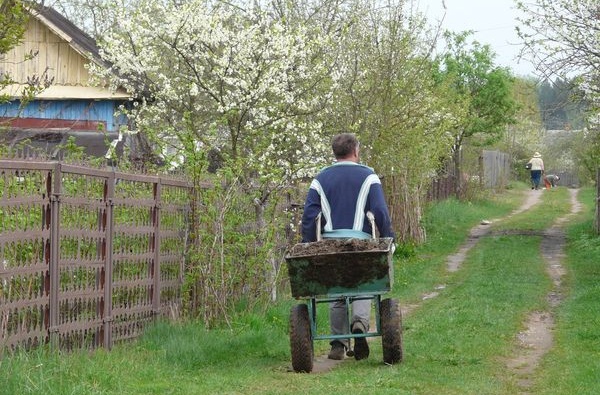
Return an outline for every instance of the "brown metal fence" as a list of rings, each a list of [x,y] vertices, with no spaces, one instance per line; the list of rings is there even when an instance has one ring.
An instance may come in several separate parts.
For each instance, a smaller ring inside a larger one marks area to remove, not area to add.
[[[153,176],[130,174],[53,162],[14,160],[0,160],[0,350],[22,346],[28,348],[50,342],[61,349],[111,347],[116,343],[138,336],[145,325],[159,315],[175,315],[180,306],[187,235],[190,186],[185,181]]]

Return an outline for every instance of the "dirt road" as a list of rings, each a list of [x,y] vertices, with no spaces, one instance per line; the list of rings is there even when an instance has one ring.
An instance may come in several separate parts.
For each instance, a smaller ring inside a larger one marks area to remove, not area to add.
[[[554,314],[552,309],[559,305],[562,299],[561,294],[561,278],[566,273],[561,263],[564,256],[565,235],[561,227],[570,216],[581,210],[581,206],[577,199],[577,189],[570,189],[571,210],[569,214],[556,220],[551,227],[542,232],[528,233],[542,236],[541,251],[547,267],[547,271],[554,284],[552,291],[547,295],[551,309],[547,311],[536,311],[531,313],[523,325],[525,329],[518,334],[515,343],[515,350],[513,356],[506,361],[506,368],[512,370],[517,377],[522,393],[526,394],[531,384],[529,378],[535,370],[544,354],[553,346],[552,329],[554,325]],[[494,235],[491,229],[490,224],[507,219],[528,210],[539,203],[543,190],[528,193],[522,205],[507,216],[502,218],[485,221],[471,229],[468,239],[463,244],[456,253],[447,258],[447,272],[457,272],[466,258],[467,253],[475,246],[482,237]],[[327,372],[341,362],[328,359],[326,354],[315,357],[313,373],[320,373]],[[445,288],[445,284],[438,284],[432,291],[422,294],[421,301],[439,296],[439,291]],[[411,312],[420,307],[420,303],[402,306],[402,313],[404,317],[409,316]]]

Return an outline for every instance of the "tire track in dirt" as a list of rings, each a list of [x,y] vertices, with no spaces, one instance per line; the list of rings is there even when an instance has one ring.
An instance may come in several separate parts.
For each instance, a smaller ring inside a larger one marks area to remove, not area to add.
[[[468,253],[479,241],[482,237],[491,234],[490,224],[506,219],[523,212],[531,208],[540,201],[542,191],[540,190],[528,194],[526,199],[522,205],[503,218],[490,220],[484,220],[478,225],[472,228],[466,241],[460,247],[458,251],[447,258],[447,271],[451,273],[459,270]],[[440,284],[435,286],[433,291],[426,293],[421,296],[422,301],[433,298],[438,296],[440,291],[446,288],[446,284]],[[407,315],[420,306],[420,304],[409,304],[402,306],[402,315]]]
[[[481,237],[490,233],[489,224],[499,220],[494,220],[490,221],[483,221],[478,225],[471,229],[467,241],[460,247],[458,252],[448,257],[447,262],[447,270],[450,272],[458,271],[462,263],[466,258],[467,253],[475,246]],[[327,373],[344,360],[334,360],[328,359],[327,354],[322,355],[315,355],[312,373]],[[541,191],[534,193],[528,194],[527,198],[523,204],[504,218],[509,218],[525,211],[529,209],[540,201]],[[421,296],[421,302],[438,296],[440,291],[446,287],[444,283],[434,287],[433,291],[426,293]],[[418,308],[422,304],[401,304],[401,313],[403,317],[407,316],[414,310]],[[372,341],[373,337],[366,340]]]
[[[517,234],[542,236],[540,247],[541,253],[546,265],[546,270],[553,283],[553,287],[547,296],[551,310],[557,307],[562,300],[562,278],[566,272],[561,262],[564,257],[564,248],[566,239],[562,226],[573,215],[580,211],[582,207],[577,198],[578,189],[569,189],[571,208],[570,213],[557,219],[551,227],[541,232],[521,231],[517,230],[511,231],[492,232],[488,225],[499,220],[485,221],[471,229],[468,239],[463,244],[456,253],[447,258],[447,272],[455,272],[459,270],[468,253],[478,242],[483,236]],[[551,348],[553,344],[552,330],[554,326],[554,315],[552,311],[533,311],[524,322],[525,329],[517,334],[517,342],[513,355],[505,361],[506,366],[515,376],[521,394],[527,394],[532,384],[531,376],[539,364],[542,358]],[[525,202],[517,209],[502,219],[509,218],[528,210],[540,201],[542,191],[529,193]],[[436,286],[434,291],[422,295],[422,301],[439,296],[439,291],[445,288],[444,283]],[[408,315],[421,304],[413,304],[404,306],[403,315]]]
[[[553,310],[562,302],[562,278],[566,272],[561,263],[564,257],[564,248],[566,239],[562,226],[570,217],[580,211],[582,207],[577,198],[578,189],[570,189],[571,212],[555,221],[551,227],[542,233],[542,241],[540,247],[542,256],[546,264],[546,270],[553,283],[553,287],[547,296],[550,311],[533,311],[527,318],[524,325],[525,329],[517,335],[517,342],[513,356],[506,360],[506,366],[515,376],[521,394],[527,394],[533,383],[532,376],[538,366],[541,359],[553,346],[553,338],[552,331],[554,327],[554,315]]]

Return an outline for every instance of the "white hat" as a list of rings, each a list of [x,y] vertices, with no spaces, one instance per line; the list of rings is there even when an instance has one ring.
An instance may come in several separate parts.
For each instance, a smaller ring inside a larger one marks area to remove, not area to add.
[[[535,158],[540,158],[541,156],[542,155],[538,152],[535,152],[533,156]]]

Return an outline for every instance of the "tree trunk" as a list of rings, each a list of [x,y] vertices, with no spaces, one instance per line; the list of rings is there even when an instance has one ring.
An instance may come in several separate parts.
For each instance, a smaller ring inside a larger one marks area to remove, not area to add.
[[[261,200],[257,199],[254,203],[255,207],[257,234],[257,238],[255,244],[257,251],[262,251],[267,233],[265,217],[266,199]],[[265,281],[268,288],[266,291],[269,293],[271,301],[276,301],[277,291],[277,285],[276,287],[278,268],[278,263],[272,252],[268,254],[268,261],[266,266]]]
[[[461,175],[461,150],[460,145],[454,149],[452,154],[453,166],[453,170],[456,182],[456,198],[461,199],[463,195],[463,181]]]

